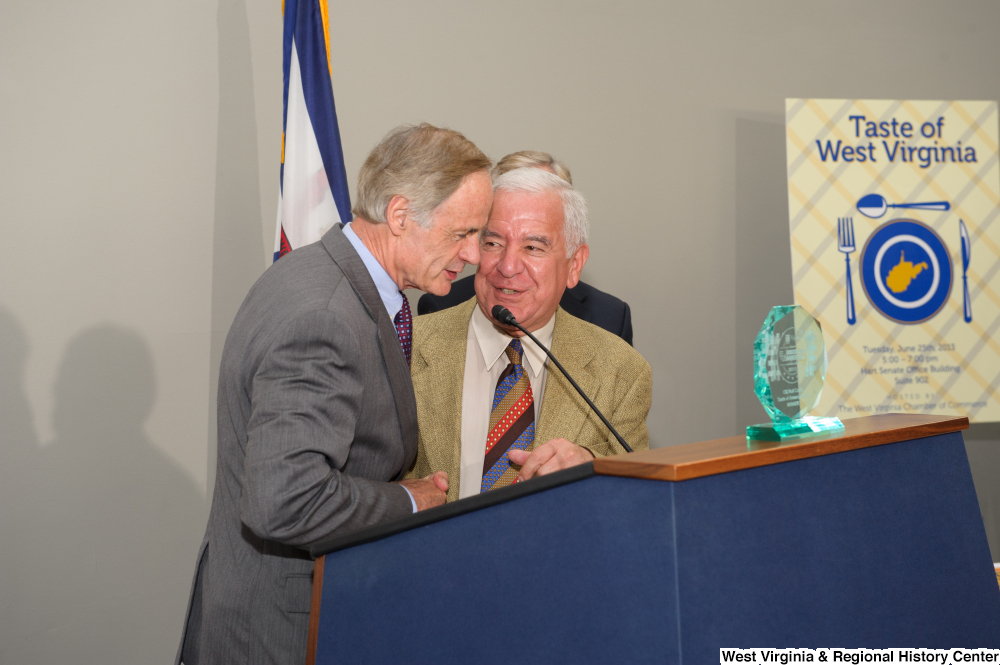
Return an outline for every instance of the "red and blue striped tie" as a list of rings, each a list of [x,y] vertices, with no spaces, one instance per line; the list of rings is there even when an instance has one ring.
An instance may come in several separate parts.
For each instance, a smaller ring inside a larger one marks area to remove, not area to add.
[[[533,395],[528,376],[522,365],[523,349],[520,340],[514,339],[504,351],[510,362],[499,378],[492,405],[484,463],[484,468],[481,492],[506,486],[516,481],[517,471],[510,466],[508,452],[511,448],[527,450],[532,446],[534,434],[534,415]]]

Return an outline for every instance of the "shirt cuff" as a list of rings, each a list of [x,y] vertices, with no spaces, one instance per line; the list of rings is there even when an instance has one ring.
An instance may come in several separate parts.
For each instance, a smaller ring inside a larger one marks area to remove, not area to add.
[[[417,514],[418,508],[416,502],[410,490],[404,486],[402,486],[407,493],[410,499],[412,507],[412,512]]]

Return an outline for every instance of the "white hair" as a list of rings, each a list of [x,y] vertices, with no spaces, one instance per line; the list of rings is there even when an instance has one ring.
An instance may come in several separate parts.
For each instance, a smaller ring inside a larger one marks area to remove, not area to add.
[[[547,171],[532,166],[514,169],[496,177],[493,183],[494,195],[500,191],[539,194],[551,191],[559,194],[563,203],[564,225],[564,233],[567,249],[567,258],[571,257],[580,246],[587,243],[589,231],[588,208],[585,199],[570,183]]]

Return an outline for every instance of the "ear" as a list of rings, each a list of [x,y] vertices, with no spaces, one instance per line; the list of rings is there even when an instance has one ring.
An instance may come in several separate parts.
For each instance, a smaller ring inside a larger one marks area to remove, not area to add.
[[[567,280],[567,288],[574,288],[578,283],[583,269],[589,257],[589,246],[583,243],[576,251],[570,259],[571,264],[569,274]]]
[[[409,217],[409,203],[408,199],[400,195],[394,195],[390,201],[386,210],[386,221],[391,233],[395,236],[401,236],[408,223],[412,223]]]

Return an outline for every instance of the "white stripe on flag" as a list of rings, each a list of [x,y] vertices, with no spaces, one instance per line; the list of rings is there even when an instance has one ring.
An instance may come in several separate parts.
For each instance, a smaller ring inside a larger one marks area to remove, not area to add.
[[[340,218],[328,181],[304,97],[296,45],[293,40],[291,56],[285,139],[284,169],[281,195],[279,201],[279,229],[282,225],[290,245],[294,249],[318,241]],[[280,231],[276,230],[276,253],[280,248]]]

